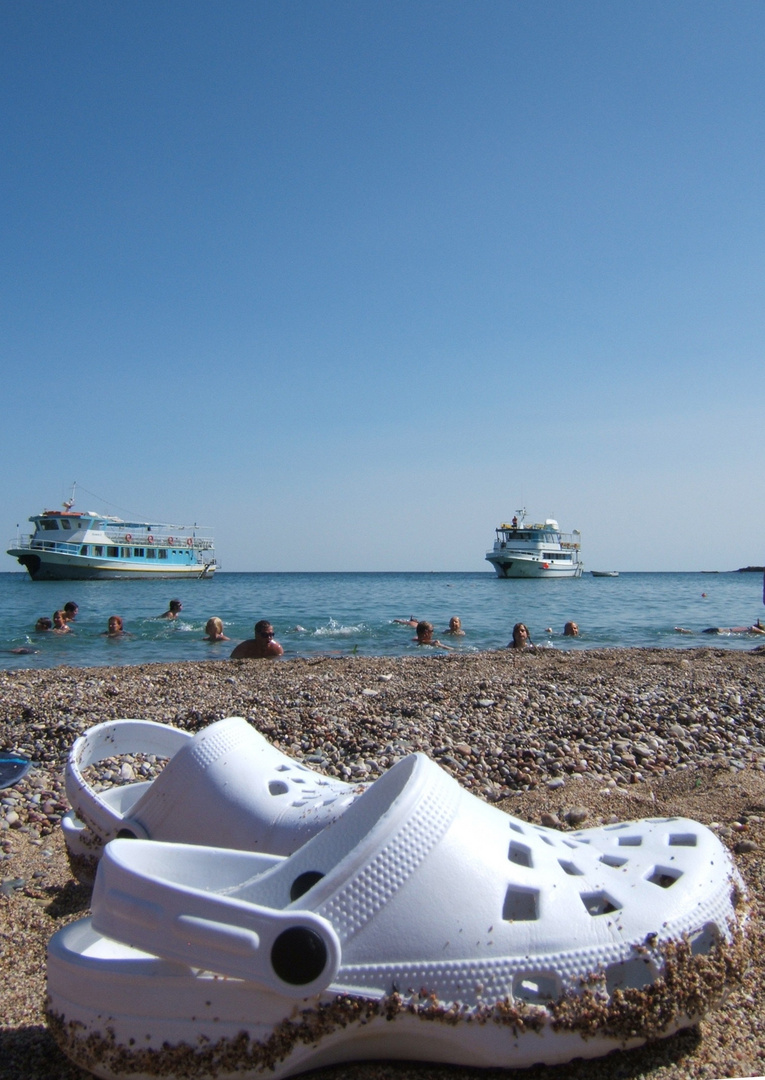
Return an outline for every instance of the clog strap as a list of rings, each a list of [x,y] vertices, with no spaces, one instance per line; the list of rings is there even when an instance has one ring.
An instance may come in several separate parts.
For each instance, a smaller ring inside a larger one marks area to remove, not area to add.
[[[193,967],[243,979],[268,990],[295,998],[303,998],[326,989],[336,976],[341,960],[341,944],[331,923],[321,915],[305,909],[276,909],[239,900],[222,892],[214,893],[163,878],[159,868],[172,867],[179,845],[118,839],[107,845],[97,875],[93,898],[93,926],[98,932],[154,954],[181,961]],[[192,850],[196,871],[213,880],[229,875],[233,864],[250,879],[285,861],[280,856],[183,846],[182,855],[185,859]]]
[[[145,839],[147,834],[137,822],[131,821],[96,792],[83,775],[84,768],[119,754],[147,754],[170,758],[192,739],[192,734],[164,724],[138,719],[121,719],[96,725],[75,741],[70,752],[66,767],[66,793],[76,815],[106,841],[116,836],[120,830],[128,827],[135,836]]]

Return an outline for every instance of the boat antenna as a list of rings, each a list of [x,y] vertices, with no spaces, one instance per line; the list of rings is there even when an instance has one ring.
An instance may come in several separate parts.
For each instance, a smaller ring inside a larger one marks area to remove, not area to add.
[[[75,493],[77,481],[72,483],[72,490],[71,495],[69,499],[63,502],[63,506],[64,510],[68,512],[75,503]]]
[[[133,511],[122,507],[85,488],[81,489],[88,495],[95,499],[102,505],[109,507],[112,512],[117,511],[123,516],[132,518],[136,518],[137,514]]]

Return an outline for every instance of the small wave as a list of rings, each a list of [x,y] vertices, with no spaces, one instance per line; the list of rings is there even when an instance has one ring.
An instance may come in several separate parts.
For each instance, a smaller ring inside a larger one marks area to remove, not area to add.
[[[318,637],[345,637],[365,632],[368,629],[364,623],[348,626],[339,623],[331,618],[326,625],[316,628],[313,632],[313,636]]]

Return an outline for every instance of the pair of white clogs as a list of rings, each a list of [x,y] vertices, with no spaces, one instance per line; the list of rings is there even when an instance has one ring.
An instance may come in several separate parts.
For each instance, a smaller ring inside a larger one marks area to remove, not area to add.
[[[727,850],[708,828],[688,819],[652,819],[567,833],[523,822],[474,797],[423,754],[408,755],[370,786],[355,788],[311,771],[276,750],[242,718],[227,718],[192,736],[160,724],[130,720],[98,725],[75,742],[66,771],[71,810],[62,823],[72,863],[84,876],[97,868],[91,916],[55,933],[48,951],[48,1022],[66,1054],[100,1077],[282,1078],[313,1067],[369,1058],[411,1059],[486,1067],[517,1067],[591,1057],[667,1035],[696,1021],[731,989],[742,969],[743,884]],[[96,793],[84,777],[86,767],[115,754],[142,752],[171,758],[157,779]]]

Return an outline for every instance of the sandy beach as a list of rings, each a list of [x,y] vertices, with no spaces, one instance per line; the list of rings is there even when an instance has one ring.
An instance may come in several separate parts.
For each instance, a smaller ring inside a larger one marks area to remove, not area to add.
[[[607,650],[406,657],[207,662],[0,673],[0,748],[32,757],[35,766],[17,786],[0,791],[1,1079],[68,1080],[89,1075],[69,1064],[50,1037],[44,1020],[46,942],[55,929],[87,913],[90,893],[71,875],[58,822],[66,808],[62,768],[72,741],[92,724],[119,717],[141,717],[196,731],[223,716],[242,715],[284,751],[317,770],[349,780],[373,780],[404,755],[424,751],[475,794],[526,820],[569,828],[644,817],[683,815],[710,825],[733,852],[750,891],[749,970],[741,988],[698,1026],[640,1049],[551,1069],[535,1068],[523,1074],[535,1078],[654,1078],[658,1080],[758,1076],[765,1073],[765,1008],[762,948],[765,902],[765,654],[704,650]],[[417,1064],[362,1063],[323,1070],[327,1078],[425,1078],[486,1077],[485,1072]]]

